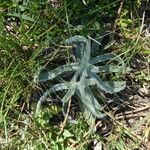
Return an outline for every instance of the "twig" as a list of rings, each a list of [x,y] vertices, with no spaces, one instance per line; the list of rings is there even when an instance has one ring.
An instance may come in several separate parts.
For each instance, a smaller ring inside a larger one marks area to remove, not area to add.
[[[118,117],[122,115],[127,115],[140,112],[146,110],[150,108],[150,106],[146,106],[146,107],[141,108],[131,111],[130,111],[116,115]]]
[[[119,120],[122,119],[129,119],[139,117],[145,117],[145,115],[143,114],[127,114],[129,115],[124,115],[115,117],[115,119]]]
[[[128,128],[123,124],[119,121],[118,122],[118,118],[117,120],[112,114],[106,112],[108,116],[112,119],[113,123],[116,123],[117,124],[124,129],[128,131]],[[130,130],[130,134],[140,140],[142,139],[137,135],[134,134],[133,130]]]
[[[77,146],[78,142],[73,143],[70,147],[72,148],[77,147],[75,148],[82,146],[80,145],[85,145],[83,144],[87,143],[88,139],[87,141],[89,134],[90,136],[91,130],[90,130],[84,134],[83,137],[85,140],[85,142],[79,145],[78,144]],[[93,129],[97,128],[97,127],[103,122],[99,121],[94,125]]]
[[[67,119],[69,114],[71,103],[71,98],[68,103],[67,111],[65,115],[64,120],[62,124],[60,129],[59,136],[63,133],[65,125],[66,125]]]
[[[121,11],[125,0],[121,0],[120,3],[117,13],[117,15],[111,30],[112,30],[113,33],[116,29],[117,23],[120,17]]]

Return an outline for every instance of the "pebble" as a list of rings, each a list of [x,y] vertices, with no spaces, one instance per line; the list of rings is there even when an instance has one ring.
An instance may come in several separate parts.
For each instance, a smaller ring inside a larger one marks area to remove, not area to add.
[[[143,88],[139,88],[139,90],[138,90],[142,96],[146,95],[150,94],[149,93],[146,87],[144,85]]]

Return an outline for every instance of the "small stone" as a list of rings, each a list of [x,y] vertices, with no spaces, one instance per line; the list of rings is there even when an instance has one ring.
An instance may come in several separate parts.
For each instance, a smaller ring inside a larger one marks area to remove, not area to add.
[[[94,141],[94,150],[102,150],[103,148],[102,143],[98,141],[97,140],[96,138]]]
[[[129,98],[129,100],[133,100],[134,98],[134,96],[132,94]]]
[[[139,98],[139,96],[138,95],[134,95],[134,100],[138,100]]]
[[[23,50],[27,50],[29,48],[26,46],[22,46],[22,48]]]
[[[143,95],[144,93],[144,95],[148,95],[149,93],[145,86],[142,87],[144,88],[139,88],[139,92]]]

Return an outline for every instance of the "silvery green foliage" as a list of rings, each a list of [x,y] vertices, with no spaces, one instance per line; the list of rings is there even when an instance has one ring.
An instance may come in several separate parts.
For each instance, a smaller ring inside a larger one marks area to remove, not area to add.
[[[75,45],[75,53],[77,60],[75,63],[71,63],[69,64],[63,65],[53,70],[40,73],[35,76],[35,81],[36,83],[49,80],[52,80],[63,73],[75,72],[70,82],[64,82],[53,86],[48,89],[40,99],[38,102],[37,107],[37,113],[41,104],[45,99],[46,97],[52,93],[56,93],[54,92],[59,91],[65,90],[66,92],[62,100],[62,102],[65,106],[73,95],[74,95],[78,96],[80,107],[81,105],[81,110],[85,110],[88,111],[94,116],[98,118],[103,118],[104,114],[102,113],[103,109],[95,97],[90,87],[95,86],[99,89],[104,91],[107,93],[113,93],[118,92],[124,89],[125,87],[125,82],[119,81],[111,81],[111,83],[107,81],[103,81],[99,76],[98,73],[116,73],[121,72],[124,70],[125,66],[123,61],[119,56],[110,53],[97,56],[93,58],[91,58],[91,54],[94,50],[91,46],[89,40],[82,36],[77,35],[75,36],[70,38],[66,40],[66,45]],[[107,64],[101,66],[95,64],[101,63],[105,63],[107,60]],[[109,64],[108,61],[115,61],[115,65]]]

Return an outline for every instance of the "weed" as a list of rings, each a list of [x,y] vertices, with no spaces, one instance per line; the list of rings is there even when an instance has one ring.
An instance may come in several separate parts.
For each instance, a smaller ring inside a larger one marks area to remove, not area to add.
[[[50,87],[50,89],[45,92],[38,102],[36,113],[38,113],[41,103],[45,100],[48,95],[52,93],[57,91],[68,90],[62,100],[64,108],[65,106],[74,94],[76,94],[80,100],[79,102],[81,109],[84,113],[85,114],[87,119],[88,119],[91,114],[94,116],[98,118],[103,118],[104,116],[102,113],[102,107],[96,99],[91,90],[90,86],[92,86],[96,85],[99,89],[104,91],[107,93],[113,93],[118,92],[124,89],[125,87],[125,82],[117,81],[104,82],[97,74],[98,73],[117,73],[122,71],[125,70],[125,66],[123,61],[121,58],[114,54],[105,54],[91,58],[91,54],[94,50],[95,49],[91,49],[90,43],[85,37],[81,36],[74,36],[66,40],[66,44],[71,44],[75,46],[75,50],[77,61],[76,63],[72,63],[61,66],[51,71],[41,72],[43,73],[39,72],[35,77],[35,82],[40,82],[50,80],[52,80],[58,76],[65,72],[65,73],[74,72],[74,74],[70,82],[66,82],[54,85],[55,86]],[[108,61],[116,61],[118,65],[112,65],[107,64],[103,66],[95,66],[95,64],[101,63]],[[90,111],[91,113],[92,114],[87,113]]]

